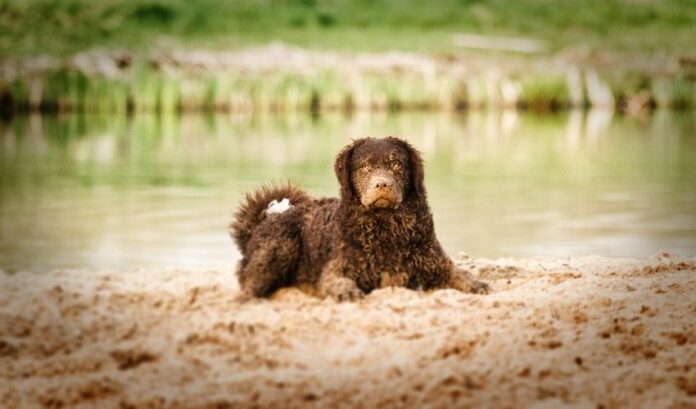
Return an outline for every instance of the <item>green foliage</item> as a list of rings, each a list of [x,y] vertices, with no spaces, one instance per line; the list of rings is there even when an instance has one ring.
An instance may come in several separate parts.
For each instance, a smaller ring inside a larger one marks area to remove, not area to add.
[[[657,106],[671,108],[696,108],[696,85],[693,81],[689,81],[681,77],[673,79],[663,78],[657,78],[653,80],[651,90]]]
[[[144,62],[137,62],[114,75],[85,74],[78,70],[65,68],[0,83],[0,104],[7,113],[28,111],[110,113],[128,112],[173,114],[179,112],[273,112],[430,109],[451,110],[469,106],[473,108],[518,106],[536,111],[547,111],[574,106],[578,108],[591,101],[571,100],[568,80],[561,74],[525,73],[521,78],[474,74],[464,76],[446,72],[421,73],[410,71],[365,72],[326,68],[316,72],[305,73],[280,71],[249,73],[225,71],[213,72],[164,71]],[[696,107],[696,85],[693,80],[682,75],[674,77],[661,76],[653,78],[635,74],[625,74],[611,78],[607,83],[620,110],[631,104],[683,109]]]
[[[694,52],[695,48],[696,3],[692,0],[637,1],[615,0],[534,0],[516,1],[494,0],[373,0],[266,0],[104,0],[5,0],[0,3],[0,52],[14,54],[50,53],[60,55],[94,47],[123,47],[147,50],[157,44],[176,45],[188,44],[227,47],[261,43],[279,39],[310,47],[352,49],[410,49],[445,52],[451,50],[450,35],[455,32],[479,32],[489,34],[516,35],[546,40],[555,49],[571,45],[583,44],[595,48],[609,48],[632,51]]]
[[[534,77],[528,78],[522,81],[522,86],[520,98],[521,102],[526,106],[534,110],[541,111],[549,110],[561,107],[569,103],[569,93],[567,84],[565,78],[560,76],[543,76],[539,75]]]

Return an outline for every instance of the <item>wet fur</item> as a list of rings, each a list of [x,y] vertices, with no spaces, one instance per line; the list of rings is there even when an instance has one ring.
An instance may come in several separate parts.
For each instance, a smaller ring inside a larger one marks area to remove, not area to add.
[[[243,254],[238,271],[238,278],[245,297],[266,297],[280,287],[295,285],[312,286],[322,296],[343,300],[356,299],[375,289],[390,286],[424,289],[452,288],[468,292],[484,293],[488,291],[488,285],[473,280],[467,272],[456,267],[443,250],[435,235],[432,216],[427,201],[421,155],[406,142],[397,138],[390,137],[382,140],[367,138],[357,140],[342,150],[336,158],[334,169],[340,185],[340,198],[313,199],[295,185],[265,186],[249,195],[236,213],[231,229],[231,234]],[[351,181],[351,161],[354,150],[360,145],[380,143],[385,141],[407,152],[408,171],[403,182],[407,187],[402,203],[396,208],[372,210],[362,205]],[[283,213],[266,215],[265,211],[269,202],[288,197],[293,207]]]

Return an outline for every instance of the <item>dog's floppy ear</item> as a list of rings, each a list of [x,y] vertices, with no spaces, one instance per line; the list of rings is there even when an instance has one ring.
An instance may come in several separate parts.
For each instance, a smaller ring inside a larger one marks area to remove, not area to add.
[[[365,137],[361,139],[355,140],[349,145],[342,149],[337,156],[334,165],[334,169],[340,185],[340,196],[342,201],[352,201],[354,194],[351,179],[351,161],[353,152],[355,148],[363,143],[367,140]]]
[[[408,152],[410,168],[410,175],[412,183],[412,188],[408,195],[416,200],[419,204],[423,206],[427,204],[427,196],[424,184],[424,170],[423,161],[420,152],[414,148],[411,144],[397,137],[388,137],[388,140],[400,146]]]

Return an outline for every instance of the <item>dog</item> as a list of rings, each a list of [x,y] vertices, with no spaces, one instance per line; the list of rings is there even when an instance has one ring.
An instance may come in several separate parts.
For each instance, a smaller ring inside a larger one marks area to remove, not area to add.
[[[487,284],[474,280],[468,272],[457,267],[444,251],[435,235],[433,219],[426,197],[423,162],[420,153],[404,140],[394,137],[356,139],[336,156],[334,168],[340,187],[340,197],[315,199],[293,184],[263,186],[248,195],[235,213],[230,229],[230,234],[243,255],[238,267],[238,277],[243,299],[269,296],[277,289],[289,286],[309,286],[320,296],[342,301],[356,300],[376,289],[392,286],[426,290],[451,288],[466,292],[485,294],[490,290]]]

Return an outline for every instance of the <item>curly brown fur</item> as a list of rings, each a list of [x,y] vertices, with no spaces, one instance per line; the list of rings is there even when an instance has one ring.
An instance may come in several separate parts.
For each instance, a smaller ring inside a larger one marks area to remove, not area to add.
[[[243,255],[238,272],[239,281],[245,296],[267,296],[279,287],[301,284],[314,286],[321,295],[341,300],[353,300],[377,288],[395,286],[426,290],[444,288],[452,288],[467,292],[487,293],[488,285],[474,280],[466,271],[457,268],[441,247],[436,237],[424,185],[423,163],[420,154],[408,143],[398,138],[389,137],[381,139],[366,138],[357,140],[338,153],[334,167],[340,186],[340,198],[311,199],[306,193],[291,185],[283,187],[263,187],[251,194],[236,213],[231,232]],[[267,203],[289,197],[292,207],[283,213],[266,215]]]
[[[230,227],[230,232],[234,241],[243,253],[252,234],[252,230],[266,218],[266,210],[270,202],[274,200],[281,200],[286,197],[294,204],[309,202],[311,199],[307,194],[296,186],[288,182],[283,185],[275,185],[273,184],[261,186],[251,193],[247,193],[244,201],[235,212],[233,216],[234,220]]]

